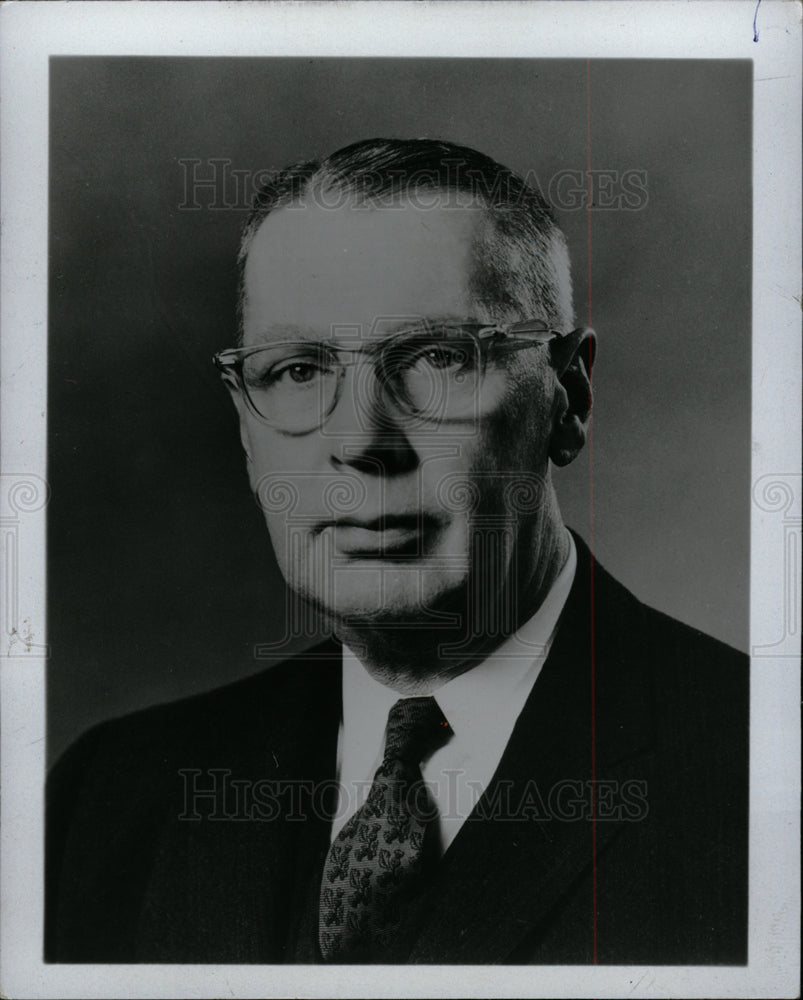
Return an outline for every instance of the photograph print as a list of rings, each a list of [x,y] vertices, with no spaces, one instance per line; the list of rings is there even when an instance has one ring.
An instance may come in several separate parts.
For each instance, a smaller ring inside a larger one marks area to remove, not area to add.
[[[59,57],[50,59],[48,386],[48,752],[45,962],[56,963],[655,965],[744,966],[747,962],[748,848],[752,63],[746,60]]]

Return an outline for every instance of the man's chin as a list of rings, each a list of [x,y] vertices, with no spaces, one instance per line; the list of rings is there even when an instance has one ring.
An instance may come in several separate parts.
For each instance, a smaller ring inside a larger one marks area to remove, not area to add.
[[[423,626],[446,627],[454,624],[454,614],[446,610],[449,606],[454,607],[463,588],[464,579],[455,579],[415,567],[409,567],[403,570],[372,567],[364,569],[352,566],[341,574],[336,574],[326,588],[294,588],[301,597],[334,623],[354,627],[419,627]]]

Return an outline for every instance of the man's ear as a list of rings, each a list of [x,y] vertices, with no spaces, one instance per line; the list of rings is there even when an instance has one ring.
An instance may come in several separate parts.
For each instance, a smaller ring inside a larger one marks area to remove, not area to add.
[[[556,466],[565,466],[572,462],[585,444],[587,425],[592,403],[591,373],[596,351],[596,337],[593,329],[585,328],[568,335],[573,341],[561,346],[561,353],[568,349],[568,356],[564,353],[556,365],[556,400],[549,449],[549,457]]]

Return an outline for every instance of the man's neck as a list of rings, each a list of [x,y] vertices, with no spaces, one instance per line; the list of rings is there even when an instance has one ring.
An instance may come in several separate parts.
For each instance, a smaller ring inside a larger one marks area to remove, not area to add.
[[[469,670],[485,659],[539,609],[567,560],[571,541],[559,515],[550,519],[522,543],[522,554],[511,562],[520,570],[509,572],[505,584],[494,594],[489,594],[487,599],[496,601],[497,610],[515,609],[513,614],[490,614],[487,618],[500,624],[478,636],[468,629],[473,618],[464,593],[452,607],[442,609],[455,612],[459,625],[452,629],[425,627],[411,629],[408,623],[396,629],[389,623],[361,625],[336,623],[334,630],[338,638],[353,651],[368,672],[378,681],[405,696],[421,696],[431,694],[452,678]]]

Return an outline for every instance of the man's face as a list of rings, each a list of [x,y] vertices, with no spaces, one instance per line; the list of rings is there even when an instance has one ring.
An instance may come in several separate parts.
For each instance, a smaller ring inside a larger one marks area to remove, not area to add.
[[[380,394],[370,361],[346,368],[338,404],[320,429],[293,435],[262,423],[237,397],[251,483],[263,509],[278,562],[289,586],[335,616],[425,624],[439,608],[453,607],[478,579],[495,589],[512,569],[511,560],[525,549],[530,560],[545,476],[555,382],[545,348],[536,348],[489,363],[472,417],[436,425],[412,421]],[[469,281],[476,237],[489,222],[477,205],[426,208],[406,202],[382,208],[347,205],[332,210],[314,204],[278,210],[267,218],[252,241],[245,273],[244,346],[301,339],[369,344],[424,319],[494,321],[472,298]]]

